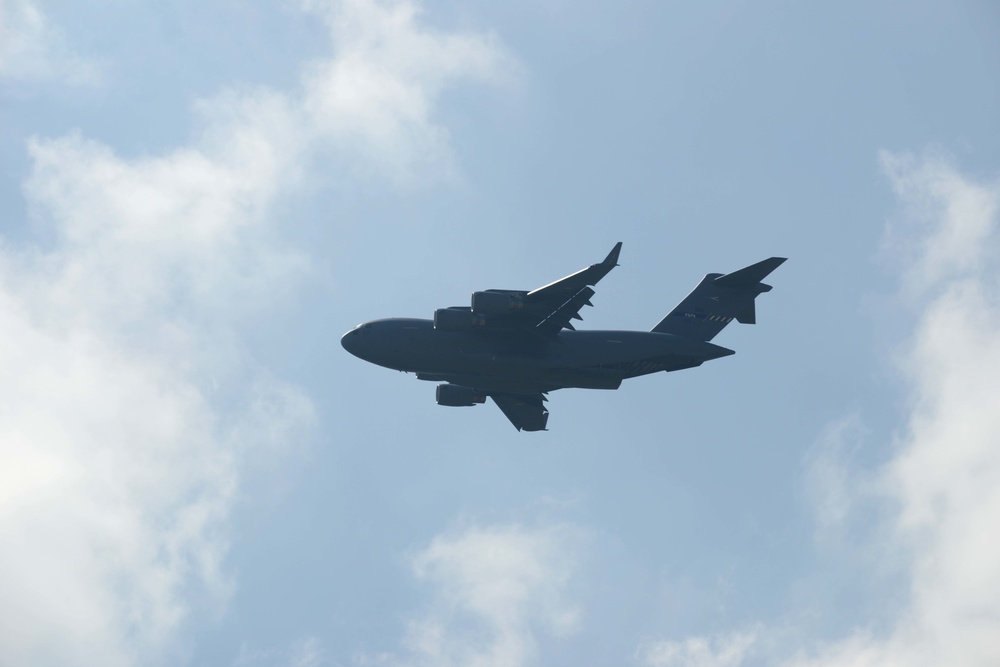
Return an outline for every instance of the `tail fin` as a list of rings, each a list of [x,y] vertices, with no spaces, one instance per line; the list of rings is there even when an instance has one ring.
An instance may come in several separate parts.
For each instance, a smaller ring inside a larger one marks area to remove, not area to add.
[[[755,299],[759,294],[770,291],[773,287],[759,282],[784,262],[785,258],[773,257],[728,274],[708,274],[692,292],[652,329],[653,332],[675,334],[706,341],[712,340],[734,317],[740,323],[755,324]]]

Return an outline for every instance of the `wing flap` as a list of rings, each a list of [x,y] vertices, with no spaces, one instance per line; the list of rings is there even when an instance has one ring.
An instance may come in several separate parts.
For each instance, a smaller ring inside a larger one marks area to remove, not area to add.
[[[525,296],[525,302],[533,309],[545,313],[535,324],[535,331],[548,335],[554,335],[564,328],[573,329],[570,319],[583,320],[579,315],[580,308],[593,305],[590,300],[596,292],[591,288],[616,267],[623,242],[618,242],[602,262],[593,265],[552,283],[528,292]]]
[[[570,320],[583,320],[579,313],[580,309],[589,303],[589,299],[596,293],[591,287],[586,286],[573,295],[544,319],[536,325],[536,330],[546,334],[554,335],[564,328],[574,329]]]

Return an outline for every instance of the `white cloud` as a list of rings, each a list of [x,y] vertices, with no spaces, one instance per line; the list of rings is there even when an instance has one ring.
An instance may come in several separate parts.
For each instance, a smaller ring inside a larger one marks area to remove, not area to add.
[[[299,391],[263,376],[228,348],[234,333],[220,307],[234,294],[246,289],[240,270],[286,264],[258,238],[274,161],[252,157],[231,164],[218,154],[188,148],[164,157],[126,161],[96,143],[70,138],[31,143],[35,169],[26,191],[41,223],[52,226],[51,245],[0,251],[0,368],[0,443],[0,537],[9,548],[0,553],[0,591],[5,602],[0,613],[0,655],[13,664],[143,664],[175,658],[171,642],[188,612],[192,595],[223,601],[231,584],[221,565],[228,546],[225,527],[238,481],[238,459],[248,446],[283,444],[311,420],[311,404]],[[244,403],[235,413],[218,408],[219,391]],[[248,375],[254,391],[243,397],[234,388]],[[253,294],[266,300],[268,292],[260,282]],[[251,428],[266,420],[268,429]]]
[[[353,28],[382,36],[313,67],[301,90],[289,94],[257,88],[233,89],[198,105],[205,129],[196,142],[161,155],[126,159],[107,146],[77,135],[28,141],[34,167],[24,189],[41,241],[21,246],[0,245],[0,544],[0,663],[41,665],[174,663],[182,658],[177,635],[195,605],[221,605],[233,586],[223,564],[228,547],[227,528],[243,461],[257,447],[286,447],[303,437],[313,418],[311,401],[297,389],[270,377],[241,351],[239,324],[255,310],[266,309],[308,269],[308,258],[282,247],[271,213],[275,200],[296,188],[316,144],[337,152],[363,144],[373,172],[402,180],[412,169],[436,177],[417,154],[429,148],[447,153],[446,137],[431,122],[431,110],[440,88],[462,74],[487,75],[477,62],[460,63],[479,38],[427,37],[411,16],[400,23],[392,6],[352,2]],[[399,86],[423,101],[421,113],[389,109],[398,101],[378,92],[349,109],[314,106],[328,80],[316,73],[378,69],[375,91]],[[430,142],[377,142],[380,121],[393,132],[433,137]],[[337,129],[336,114],[343,112],[348,129],[366,112],[380,119],[356,132]],[[427,47],[408,62],[387,53],[399,48],[395,41]],[[294,660],[313,665],[322,657],[311,644]],[[30,4],[12,6],[33,21],[43,21]],[[500,53],[487,39],[481,53]]]
[[[742,663],[757,639],[757,630],[748,630],[723,637],[708,638],[704,637],[693,637],[680,641],[665,641],[653,643],[641,649],[639,654],[642,664],[652,667],[736,667]]]
[[[862,479],[857,470],[855,459],[866,437],[867,432],[858,413],[853,413],[841,419],[829,423],[820,435],[816,444],[807,454],[805,477],[803,485],[815,512],[816,529],[815,538],[820,547],[842,546],[846,538],[859,495],[869,495],[873,493],[872,480]]]
[[[862,629],[846,640],[832,644],[801,664],[828,665],[918,665],[933,664],[994,665],[1000,663],[1000,538],[995,529],[1000,523],[1000,388],[1000,266],[997,259],[999,184],[973,182],[940,157],[920,158],[884,154],[883,164],[904,207],[893,235],[918,239],[906,247],[904,291],[918,311],[916,328],[900,359],[900,368],[911,389],[908,422],[896,445],[896,453],[880,475],[881,491],[899,508],[888,528],[888,541],[902,557],[910,579],[908,604],[883,637]]]
[[[0,5],[0,78],[29,81],[48,80],[59,80],[74,85],[87,85],[99,82],[101,73],[95,64],[74,54],[59,30],[52,26],[45,15],[32,0],[4,0]]]
[[[860,562],[874,580],[885,573],[902,573],[906,588],[901,603],[878,606],[889,616],[858,627],[845,638],[814,648],[803,642],[776,642],[788,629],[761,628],[757,643],[767,644],[768,663],[818,667],[851,667],[951,665],[986,667],[1000,664],[1000,458],[1000,200],[1000,182],[970,179],[941,156],[884,155],[881,159],[901,205],[889,231],[887,253],[901,263],[901,298],[915,313],[915,325],[898,358],[898,369],[908,388],[906,416],[887,463],[875,470],[859,470],[852,456],[865,431],[855,416],[834,422],[822,437],[807,477],[817,507],[819,546],[841,548],[845,530],[863,512],[876,511],[856,548],[868,552]],[[714,650],[703,637],[657,645],[643,656],[650,665],[739,665],[750,660],[739,643],[729,652],[724,639]]]
[[[880,491],[896,510],[886,530],[886,553],[897,553],[909,578],[908,602],[883,636],[865,629],[823,648],[816,656],[796,662],[813,665],[900,665],[961,664],[973,667],[1000,664],[1000,537],[995,530],[1000,521],[1000,388],[1000,267],[996,252],[1000,229],[1000,183],[970,180],[941,157],[919,158],[885,154],[882,161],[903,206],[892,230],[891,240],[916,239],[910,243],[898,243],[905,261],[903,292],[917,312],[916,326],[898,362],[910,389],[907,424],[895,445],[895,454],[877,477]]]
[[[433,103],[447,85],[471,78],[498,83],[512,80],[516,65],[491,34],[437,33],[417,25],[418,6],[411,2],[376,3],[363,0],[328,1],[310,0],[303,4],[327,20],[338,54],[335,59],[312,63],[305,77],[305,108],[318,131],[332,138],[356,172],[376,171],[405,184],[427,169],[453,177],[454,166],[446,129],[433,122]]]
[[[1000,663],[1000,536],[995,529],[1000,523],[1000,370],[1000,214],[1000,182],[980,183],[966,177],[940,158],[919,159],[886,155],[883,161],[897,191],[918,220],[929,221],[920,250],[910,261],[909,287],[920,313],[914,334],[902,361],[902,370],[912,386],[908,426],[884,475],[886,492],[900,504],[896,535],[912,556],[911,606],[886,645],[899,655],[898,664],[943,664],[992,665]]]
[[[233,667],[320,667],[327,664],[323,642],[315,637],[309,637],[295,641],[288,649],[283,651],[271,650],[254,650],[244,645],[233,663]]]
[[[921,159],[909,154],[895,155],[884,151],[880,156],[884,171],[888,174],[901,205],[899,219],[888,228],[888,244],[904,254],[904,291],[910,299],[919,299],[938,290],[951,288],[956,280],[965,277],[988,279],[999,250],[996,229],[997,196],[995,187],[977,183],[964,177],[942,155],[932,155]]]
[[[361,659],[364,664],[493,667],[515,667],[535,663],[537,656],[537,642],[540,636],[565,637],[576,631],[579,621],[579,609],[567,600],[570,577],[575,567],[574,556],[583,538],[579,531],[568,526],[548,526],[531,529],[516,525],[486,527],[470,527],[460,532],[438,537],[414,559],[414,570],[419,579],[434,586],[434,600],[425,614],[409,622],[405,642],[406,655],[385,654]]]

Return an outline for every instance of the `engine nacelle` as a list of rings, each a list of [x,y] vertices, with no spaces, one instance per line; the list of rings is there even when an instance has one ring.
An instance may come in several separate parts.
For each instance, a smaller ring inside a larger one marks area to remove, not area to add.
[[[433,325],[435,329],[447,331],[466,331],[478,327],[485,326],[486,321],[484,316],[479,314],[473,313],[470,309],[463,307],[456,307],[452,308],[445,308],[434,310],[434,316]]]
[[[474,292],[471,299],[472,311],[479,314],[490,316],[504,315],[521,310],[524,306],[524,293],[498,290]]]
[[[486,395],[478,392],[471,388],[452,384],[439,384],[436,389],[436,401],[438,405],[458,407],[472,406],[476,404],[481,404],[485,402]]]

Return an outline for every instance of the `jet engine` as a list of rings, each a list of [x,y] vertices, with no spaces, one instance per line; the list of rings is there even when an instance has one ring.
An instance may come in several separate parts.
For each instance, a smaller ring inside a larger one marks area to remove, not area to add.
[[[434,314],[433,325],[435,329],[447,331],[467,331],[476,327],[486,326],[485,316],[474,313],[467,307],[451,307],[449,308],[435,309]]]
[[[436,389],[436,401],[438,405],[458,407],[471,406],[484,403],[487,395],[477,392],[472,388],[451,384],[439,384]]]
[[[471,301],[472,311],[479,314],[490,316],[504,315],[521,310],[524,306],[524,298],[525,292],[519,292],[503,290],[489,290],[473,293]]]

